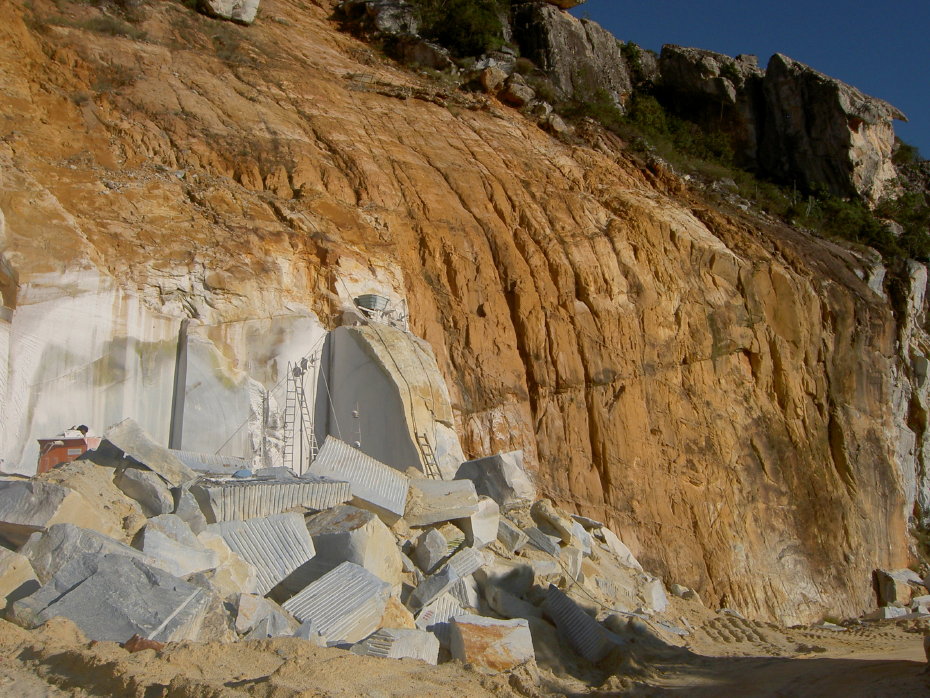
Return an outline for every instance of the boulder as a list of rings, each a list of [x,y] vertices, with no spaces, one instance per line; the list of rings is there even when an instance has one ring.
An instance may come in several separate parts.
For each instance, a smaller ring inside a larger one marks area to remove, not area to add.
[[[171,514],[165,514],[151,519],[140,534],[134,545],[152,560],[154,565],[177,577],[184,577],[199,572],[215,569],[219,564],[218,554],[204,546],[181,518]]]
[[[206,531],[197,534],[197,539],[205,548],[214,552],[217,557],[217,565],[209,576],[209,581],[211,585],[221,597],[225,598],[237,593],[254,593],[259,587],[257,568],[232,551],[224,539],[218,534]]]
[[[406,65],[427,68],[438,71],[444,71],[454,68],[455,64],[448,50],[437,44],[412,35],[400,35],[385,42],[385,51],[394,59]]]
[[[469,517],[455,520],[455,524],[464,532],[466,542],[470,547],[482,548],[497,539],[500,517],[500,508],[494,500],[488,497],[479,497],[477,511]]]
[[[114,484],[114,472],[112,468],[101,466],[88,460],[78,459],[40,475],[35,479],[62,486],[79,493],[85,498],[102,522],[103,526],[94,528],[109,536],[128,542],[145,523],[145,514],[139,503],[130,498]]]
[[[381,628],[406,629],[416,629],[415,618],[405,606],[396,597],[391,596],[388,600],[379,625]]]
[[[901,605],[906,606],[911,603],[915,588],[924,589],[921,593],[926,593],[922,578],[916,573],[907,568],[895,570],[876,570],[874,574],[879,606]]]
[[[277,604],[270,600],[253,594],[243,593],[236,598],[235,612],[235,629],[237,633],[244,636],[248,639],[263,639],[271,637],[282,637],[293,636],[297,629],[299,624]]]
[[[480,72],[477,78],[478,83],[485,92],[492,94],[496,93],[500,89],[507,77],[507,73],[497,66],[489,66]],[[456,477],[459,478],[463,476],[457,474]]]
[[[50,581],[33,594],[13,603],[10,612],[11,620],[27,628],[35,628],[55,616],[63,616],[74,622],[90,640],[124,642],[136,634],[144,638],[164,642],[197,639],[201,625],[212,598],[208,592],[135,558],[113,553],[101,555],[84,553],[73,558],[57,572]]]
[[[472,481],[478,494],[489,497],[498,503],[503,511],[530,504],[536,499],[536,489],[523,465],[523,451],[512,451],[462,463],[456,474],[456,479],[468,479]]]
[[[529,540],[526,534],[505,518],[501,517],[499,520],[497,540],[503,549],[510,555],[516,554]]]
[[[97,531],[110,536],[121,537],[122,531],[100,516],[96,508],[81,494],[63,486],[38,480],[0,480],[0,536],[16,547],[22,546],[32,533],[45,531],[56,523],[69,523]]]
[[[518,108],[522,107],[532,101],[536,95],[535,91],[516,76],[512,76],[505,84],[504,89],[499,92],[498,96],[502,102],[511,106]]]
[[[363,641],[352,646],[351,651],[355,654],[385,658],[400,659],[408,658],[421,660],[433,665],[437,664],[440,645],[439,641],[434,634],[422,630],[412,629],[383,628],[375,632]]]
[[[345,562],[311,584],[284,604],[284,609],[303,623],[310,623],[312,628],[327,644],[354,643],[365,638],[377,629],[384,612],[390,593],[390,586],[360,566],[350,562]]]
[[[528,592],[534,583],[535,573],[532,565],[527,563],[509,561],[497,559],[474,573],[475,578],[484,593],[488,593],[489,588],[494,587],[502,589],[515,596],[522,596]]]
[[[661,580],[656,578],[649,578],[643,586],[641,592],[645,606],[647,609],[657,613],[662,613],[668,608],[668,598],[663,584]]]
[[[196,478],[196,473],[188,467],[169,450],[155,443],[147,433],[130,417],[107,429],[98,448],[85,454],[88,459],[99,465],[120,469],[128,467],[137,467],[155,472],[165,481],[175,487]]]
[[[136,468],[125,468],[117,471],[113,481],[116,486],[127,496],[139,503],[145,515],[149,517],[173,513],[175,506],[174,498],[163,479],[153,471]]]
[[[200,506],[193,494],[190,491],[190,487],[185,487],[174,488],[173,492],[175,505],[172,513],[184,520],[195,534],[199,534],[205,531],[208,523]]]
[[[45,585],[57,574],[59,570],[74,558],[85,554],[98,555],[114,554],[135,558],[152,565],[153,561],[138,550],[93,530],[81,528],[72,524],[54,524],[43,534],[34,534],[21,549],[21,553],[28,558],[40,582]]]
[[[868,620],[887,620],[906,617],[905,616],[909,615],[908,609],[899,607],[889,606],[882,607],[863,616],[863,619]]]
[[[419,25],[416,11],[410,3],[399,0],[344,0],[336,6],[336,15],[347,29],[363,35],[375,37],[408,35],[413,36],[418,35]]]
[[[445,538],[437,529],[429,529],[422,532],[418,538],[412,555],[412,559],[419,569],[426,574],[431,574],[448,555],[448,546]]]
[[[531,60],[544,71],[562,98],[589,98],[603,90],[618,104],[632,91],[631,71],[619,42],[614,35],[593,21],[576,18],[551,4],[534,2],[515,4],[512,11],[513,31],[521,55]]]
[[[626,545],[610,529],[603,527],[599,532],[608,549],[617,559],[623,565],[641,571],[643,568]]]
[[[465,548],[454,555],[440,570],[423,581],[411,594],[407,602],[408,608],[415,612],[421,609],[442,595],[448,593],[456,582],[474,573],[486,564],[486,560],[482,552],[469,548]]]
[[[549,499],[542,499],[537,501],[532,505],[530,513],[534,521],[543,532],[550,536],[556,536],[566,545],[570,545],[574,542],[573,521],[566,515],[555,507]]]
[[[393,586],[400,583],[403,565],[400,551],[396,546],[393,535],[383,522],[372,512],[349,505],[341,505],[309,517],[306,521],[306,528],[313,541],[315,556],[305,565],[294,571],[283,583],[287,589],[296,592],[344,562],[352,562],[364,568],[382,580]]]
[[[461,615],[452,619],[451,626],[450,650],[452,657],[470,665],[479,671],[494,673],[509,670],[535,659],[532,638],[527,621],[522,619],[512,620],[500,620],[472,615]]]
[[[39,582],[29,561],[24,555],[0,547],[0,611],[4,610],[8,605],[36,591],[39,587]]]
[[[404,518],[410,526],[426,526],[471,516],[477,513],[480,504],[473,483],[468,480],[455,480],[449,481],[426,479],[410,480],[410,493]]]
[[[248,25],[252,24],[259,8],[260,0],[198,0],[198,9],[202,12],[211,16],[232,21],[238,23]]]
[[[546,534],[539,528],[534,526],[526,529],[525,532],[531,544],[538,549],[554,557],[558,558],[561,552],[560,543],[560,538]]]
[[[521,618],[542,617],[542,611],[532,604],[514,595],[502,588],[494,585],[484,585],[484,597],[489,607],[497,614],[504,618]]]
[[[781,54],[775,54],[769,61],[763,82],[765,106],[764,127],[759,149],[759,163],[769,175],[797,183],[806,190],[824,186],[833,195],[860,197],[875,203],[894,190],[897,173],[891,159],[895,141],[893,120],[907,120],[900,111],[886,102],[863,94],[857,89]]]

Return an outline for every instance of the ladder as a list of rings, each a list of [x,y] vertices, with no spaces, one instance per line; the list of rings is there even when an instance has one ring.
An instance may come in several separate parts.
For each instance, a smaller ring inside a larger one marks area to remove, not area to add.
[[[309,360],[304,359],[297,363],[288,363],[286,379],[286,388],[284,418],[283,464],[299,475],[303,474],[305,464],[314,460],[318,452],[318,445],[315,437],[313,420],[304,389],[303,379],[308,367],[315,364],[315,356]]]
[[[416,432],[416,440],[422,455],[426,476],[432,479],[443,479],[436,460],[434,451],[425,433],[421,432]]]

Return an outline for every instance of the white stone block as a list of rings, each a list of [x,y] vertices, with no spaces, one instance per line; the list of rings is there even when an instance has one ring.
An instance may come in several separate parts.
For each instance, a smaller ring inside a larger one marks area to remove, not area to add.
[[[487,497],[479,497],[477,511],[468,518],[457,519],[455,523],[465,534],[467,544],[472,547],[482,548],[497,539],[500,519],[500,509],[498,504],[493,500]]]
[[[451,653],[454,658],[471,665],[479,671],[493,673],[509,670],[527,662],[535,660],[535,654],[528,622],[524,619],[508,620],[500,620],[472,615],[462,615],[451,619]]]
[[[344,562],[284,603],[284,608],[303,623],[310,623],[313,629],[329,644],[358,642],[376,630],[383,615],[390,592],[390,586],[360,566],[349,562]]]
[[[410,493],[404,517],[407,523],[412,526],[425,526],[470,517],[479,511],[479,501],[473,483],[467,480],[458,480],[448,481],[425,479],[419,479],[410,481]]]
[[[499,504],[504,511],[530,504],[536,499],[536,489],[523,464],[523,451],[513,451],[470,461],[463,463],[456,474],[457,479],[466,478],[474,482],[478,494],[490,497]]]
[[[404,515],[410,482],[404,474],[372,458],[361,451],[332,436],[328,436],[308,471],[309,475],[349,482],[354,505],[372,510],[390,525],[394,523]]]
[[[251,519],[244,521],[232,521],[209,525],[206,530],[221,536],[233,552],[257,569],[258,580],[256,593],[264,595],[291,573],[312,558],[315,553],[313,542],[306,528],[303,516],[296,513],[283,513],[260,519]]]
[[[377,631],[363,641],[350,648],[352,652],[361,655],[397,659],[407,658],[421,660],[433,665],[437,665],[440,646],[438,638],[432,633],[424,630],[383,628]]]

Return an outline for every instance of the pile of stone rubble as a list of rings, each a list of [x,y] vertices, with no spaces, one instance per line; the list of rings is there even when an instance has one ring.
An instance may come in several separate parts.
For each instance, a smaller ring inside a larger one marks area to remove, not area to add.
[[[566,660],[599,662],[624,642],[619,635],[634,621],[675,636],[688,633],[664,615],[669,604],[661,581],[647,574],[619,538],[601,523],[561,511],[547,500],[538,498],[518,451],[463,463],[453,481],[434,480],[390,468],[341,441],[329,437],[303,477],[281,468],[230,475],[193,470],[173,452],[154,444],[134,422],[128,419],[108,429],[99,447],[79,460],[32,479],[6,475],[0,483],[0,599],[5,599],[7,619],[31,629],[58,615],[71,619],[91,640],[127,642],[143,647],[176,641],[236,641],[292,636],[362,654],[391,658],[411,657],[432,663],[454,658],[493,673],[533,661],[558,671]],[[676,586],[677,594],[695,598],[694,592]]]
[[[930,575],[922,577],[911,569],[904,568],[895,570],[876,570],[874,574],[874,582],[879,608],[863,616],[863,620],[911,620],[930,617]]]

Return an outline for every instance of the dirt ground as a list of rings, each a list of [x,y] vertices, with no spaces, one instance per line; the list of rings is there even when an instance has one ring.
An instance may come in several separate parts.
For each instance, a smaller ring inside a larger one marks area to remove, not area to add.
[[[838,632],[811,628],[788,628],[707,612],[689,621],[695,631],[678,647],[649,632],[627,635],[627,645],[599,667],[580,668],[571,675],[557,676],[543,668],[527,667],[495,676],[485,676],[455,661],[435,667],[411,660],[378,660],[335,649],[321,649],[297,638],[236,643],[173,644],[160,651],[148,650],[132,654],[113,643],[88,643],[71,622],[57,618],[35,631],[26,631],[0,620],[0,695],[24,697],[53,696],[102,696],[179,697],[262,696],[270,698],[341,696],[460,698],[464,696],[663,696],[930,696],[930,674],[924,673],[923,635],[929,629],[925,622],[885,623]]]

